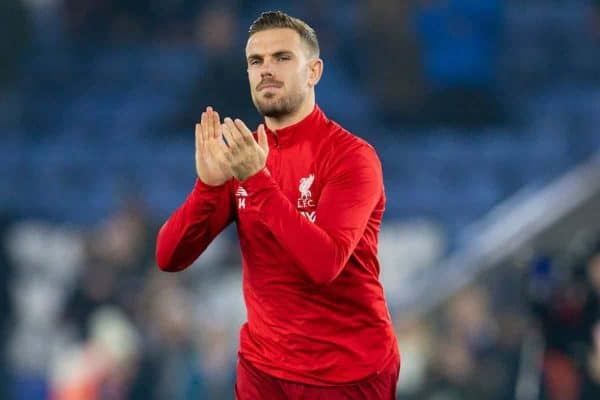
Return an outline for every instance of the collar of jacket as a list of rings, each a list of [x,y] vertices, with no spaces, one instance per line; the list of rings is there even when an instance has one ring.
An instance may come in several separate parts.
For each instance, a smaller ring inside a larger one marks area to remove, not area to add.
[[[277,130],[274,132],[267,128],[267,135],[270,146],[279,147],[286,147],[305,140],[309,140],[314,137],[320,134],[324,134],[323,127],[327,123],[328,119],[317,104],[308,116],[296,123]]]

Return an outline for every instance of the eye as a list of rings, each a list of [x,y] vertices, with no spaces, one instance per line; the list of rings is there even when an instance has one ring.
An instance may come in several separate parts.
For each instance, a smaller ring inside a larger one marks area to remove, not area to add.
[[[249,65],[256,65],[260,64],[260,60],[258,59],[253,59],[249,61]]]
[[[285,61],[290,60],[290,57],[287,55],[281,55],[279,56],[278,57],[278,61]]]

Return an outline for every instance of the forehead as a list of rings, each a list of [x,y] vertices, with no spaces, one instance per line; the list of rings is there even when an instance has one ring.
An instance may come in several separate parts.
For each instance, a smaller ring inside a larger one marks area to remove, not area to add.
[[[299,34],[292,29],[286,28],[276,28],[258,32],[252,35],[248,40],[246,47],[246,55],[253,54],[257,54],[261,55],[283,50],[296,51],[300,51],[302,48],[302,42]]]

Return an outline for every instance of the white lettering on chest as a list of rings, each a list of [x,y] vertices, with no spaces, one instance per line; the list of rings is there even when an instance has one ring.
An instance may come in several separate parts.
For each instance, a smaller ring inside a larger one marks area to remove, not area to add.
[[[304,177],[300,179],[299,189],[300,193],[300,197],[298,199],[297,207],[300,209],[312,207],[316,206],[315,202],[312,199],[312,194],[310,188],[313,183],[315,178],[314,174],[310,174],[308,177]]]
[[[314,224],[316,220],[316,211],[312,211],[310,212],[306,211],[302,211],[301,214]]]

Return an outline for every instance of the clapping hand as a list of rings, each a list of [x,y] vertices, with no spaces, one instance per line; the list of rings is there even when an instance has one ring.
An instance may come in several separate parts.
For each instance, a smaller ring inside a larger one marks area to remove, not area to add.
[[[210,107],[207,107],[205,112],[202,113],[201,122],[196,124],[195,135],[195,159],[197,175],[202,182],[211,186],[220,186],[233,177],[232,171],[224,155],[228,150],[227,146],[223,140],[222,135],[222,126],[219,118],[219,114]]]
[[[266,132],[263,124],[259,125],[257,130],[258,136],[258,143],[254,138],[251,131],[247,127],[240,119],[225,118],[222,128],[223,135],[228,143],[228,147],[224,154],[233,175],[238,181],[243,181],[257,173],[265,167],[269,150]]]

